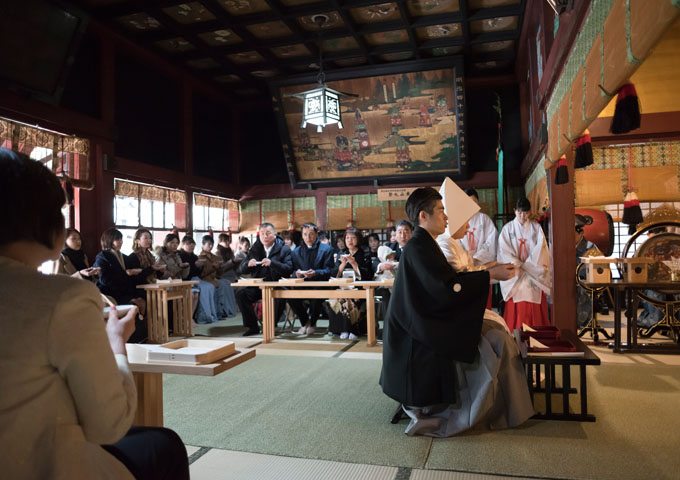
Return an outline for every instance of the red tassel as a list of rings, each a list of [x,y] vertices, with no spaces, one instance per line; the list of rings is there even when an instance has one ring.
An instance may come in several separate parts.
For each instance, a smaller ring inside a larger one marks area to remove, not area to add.
[[[555,183],[556,185],[568,183],[569,180],[566,156],[562,155],[558,161],[558,165],[557,170],[555,176]]]
[[[624,199],[624,207],[622,219],[622,223],[627,224],[634,231],[636,226],[643,221],[643,218],[637,195],[633,192],[629,192]]]
[[[574,168],[582,168],[593,164],[593,153],[590,132],[586,129],[583,135],[577,139],[576,144],[574,164]]]
[[[621,134],[629,132],[640,127],[640,109],[639,100],[634,86],[631,82],[624,85],[620,88],[616,102],[615,112],[612,121],[610,129],[611,133],[616,134]]]

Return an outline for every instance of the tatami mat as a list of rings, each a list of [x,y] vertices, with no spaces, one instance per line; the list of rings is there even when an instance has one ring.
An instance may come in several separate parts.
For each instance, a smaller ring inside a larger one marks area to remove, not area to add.
[[[398,469],[394,467],[388,467],[305,459],[212,449],[196,461],[190,467],[191,478],[195,480],[222,479],[255,480],[269,479],[274,480],[393,480]]]

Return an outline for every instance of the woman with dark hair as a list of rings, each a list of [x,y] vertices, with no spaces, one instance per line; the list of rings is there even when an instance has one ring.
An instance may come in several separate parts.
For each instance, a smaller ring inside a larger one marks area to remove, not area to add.
[[[82,239],[79,231],[73,228],[68,228],[66,231],[66,239],[60,255],[54,265],[54,273],[68,275],[89,280],[89,281],[96,282],[100,269],[90,266],[87,256],[82,249]]]
[[[511,263],[517,267],[517,275],[500,283],[501,289],[505,302],[504,318],[511,331],[525,324],[532,326],[550,325],[549,321],[546,294],[550,292],[551,282],[549,266],[550,256],[544,234],[539,224],[528,218],[531,207],[528,199],[522,197],[517,200],[515,210],[516,218],[503,227],[498,242],[498,263]]]
[[[170,278],[177,279],[188,279],[190,268],[189,263],[182,260],[178,253],[178,248],[180,243],[178,234],[173,233],[168,233],[165,238],[162,246],[156,247],[155,251],[156,257],[156,265],[165,266],[165,270],[161,272],[160,279],[166,279]]]
[[[125,344],[134,328],[135,308],[120,318],[113,308],[106,321],[102,321],[102,303],[100,294],[92,284],[62,275],[42,275],[36,270],[44,261],[57,258],[65,238],[63,217],[60,211],[66,199],[59,181],[48,168],[24,155],[0,148],[0,203],[12,206],[5,214],[0,225],[0,335],[0,368],[3,373],[0,377],[0,446],[3,478],[97,478],[126,479],[139,478],[189,479],[189,471],[186,451],[180,438],[173,431],[163,428],[131,427],[137,400],[135,384],[129,369]]]
[[[230,245],[231,241],[231,236],[225,233],[221,233],[218,237],[217,255],[221,260],[223,262],[219,272],[219,277],[227,280],[231,283],[238,281],[238,273],[237,275],[238,266],[242,259],[236,257]]]
[[[229,281],[225,278],[218,278],[219,273],[224,264],[218,256],[212,253],[214,242],[213,236],[205,235],[202,240],[202,249],[198,259],[205,261],[200,277],[202,281],[208,282],[215,286],[215,292],[214,296],[215,308],[218,320],[224,317],[234,317],[236,314],[236,304],[234,292]]]
[[[157,276],[165,270],[165,265],[156,265],[154,256],[151,251],[152,241],[152,236],[150,230],[143,228],[139,228],[135,233],[133,241],[133,250],[131,255],[127,256],[127,260],[130,268],[135,269],[141,269],[141,273],[135,276],[135,283],[138,285],[147,283],[155,283]]]
[[[239,248],[235,255],[234,260],[240,264],[247,256],[251,245],[249,239],[242,235],[239,239]]]
[[[101,269],[97,286],[102,294],[112,297],[119,304],[135,304],[138,308],[141,316],[145,314],[146,303],[143,297],[145,293],[137,288],[133,277],[140,274],[142,270],[138,268],[129,268],[123,255],[120,251],[123,243],[123,237],[121,232],[113,227],[103,231],[100,241],[102,249],[96,256],[94,266]],[[136,332],[135,339],[140,334]],[[143,327],[143,323],[139,327]]]
[[[342,241],[347,247],[339,252],[334,271],[334,275],[341,278],[349,273],[357,280],[373,280],[373,272],[371,258],[361,247],[362,239],[361,233],[356,228],[347,228]],[[331,311],[329,315],[329,334],[339,334],[341,339],[355,339],[365,328],[365,301],[354,301],[350,299],[334,300],[329,301]]]

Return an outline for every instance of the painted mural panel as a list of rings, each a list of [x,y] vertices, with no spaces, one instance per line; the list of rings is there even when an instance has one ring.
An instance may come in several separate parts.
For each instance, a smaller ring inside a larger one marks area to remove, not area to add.
[[[282,133],[286,139],[284,149],[292,184],[336,181],[376,179],[383,183],[394,183],[449,175],[455,178],[464,178],[466,170],[464,130],[465,126],[464,111],[465,101],[462,68],[450,67],[431,70],[416,70],[358,78],[348,78],[326,82],[331,89],[355,95],[341,98],[342,129],[335,124],[324,127],[319,133],[316,126],[309,124],[302,129],[303,99],[290,95],[315,88],[315,83],[282,86],[279,91],[280,108],[274,107],[279,111]]]

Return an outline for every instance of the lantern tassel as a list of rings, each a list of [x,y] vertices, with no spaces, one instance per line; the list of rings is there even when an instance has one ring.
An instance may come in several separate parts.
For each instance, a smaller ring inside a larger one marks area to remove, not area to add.
[[[593,164],[593,153],[590,132],[586,129],[583,135],[577,139],[576,144],[574,163],[574,168],[583,168]]]

